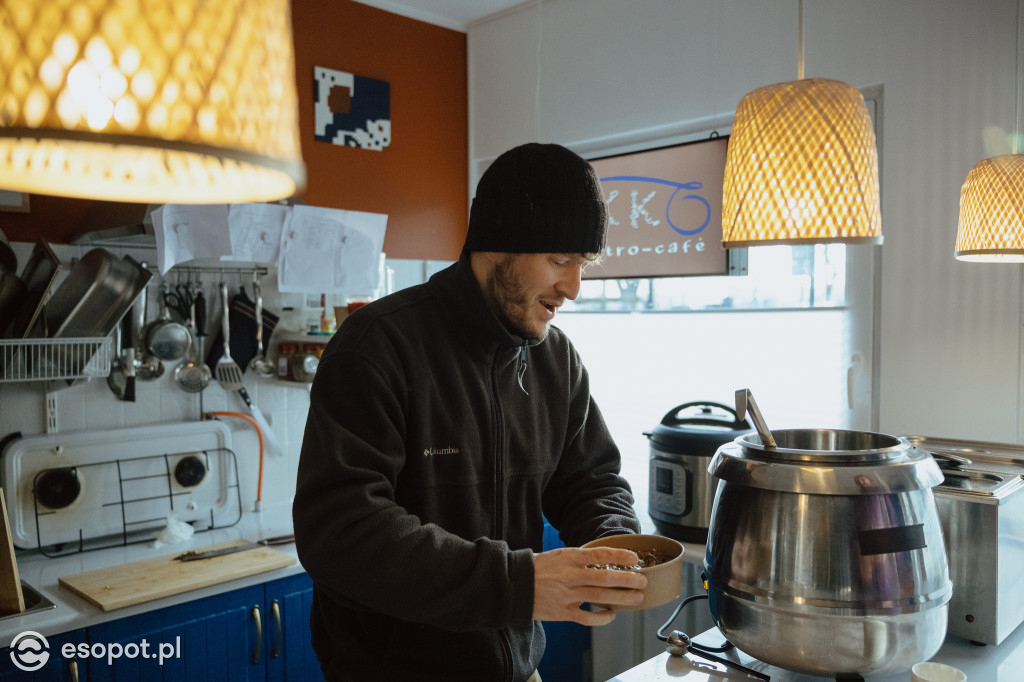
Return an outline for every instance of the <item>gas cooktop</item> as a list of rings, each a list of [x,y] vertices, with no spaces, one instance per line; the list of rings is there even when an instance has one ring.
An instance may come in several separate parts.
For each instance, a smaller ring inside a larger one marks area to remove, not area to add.
[[[14,544],[21,549],[36,548],[50,556],[152,540],[172,516],[202,531],[233,525],[242,518],[237,466],[229,429],[217,420],[152,425],[105,431],[87,431],[20,438],[6,445],[2,458],[3,483]]]

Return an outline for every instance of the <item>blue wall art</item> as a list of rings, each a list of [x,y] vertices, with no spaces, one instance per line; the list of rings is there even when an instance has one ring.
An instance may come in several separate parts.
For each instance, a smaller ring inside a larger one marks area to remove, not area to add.
[[[332,144],[381,151],[391,143],[390,102],[390,86],[388,82],[321,67],[314,67],[314,86],[315,140]]]

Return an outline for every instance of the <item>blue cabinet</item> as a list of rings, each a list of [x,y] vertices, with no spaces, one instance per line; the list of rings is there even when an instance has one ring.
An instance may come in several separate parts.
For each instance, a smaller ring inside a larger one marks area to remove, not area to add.
[[[265,600],[270,618],[269,627],[265,627],[265,650],[267,675],[269,680],[288,680],[293,681],[322,680],[323,676],[318,660],[312,648],[310,630],[310,615],[313,591],[312,582],[307,574],[303,573],[292,577],[276,580],[265,585]]]
[[[122,658],[111,661],[94,659],[89,662],[90,682],[171,680],[249,682],[322,679],[319,664],[310,645],[309,617],[312,595],[312,583],[306,573],[293,576],[88,628],[89,644],[118,642],[124,647],[131,643],[149,642],[149,658]],[[154,657],[162,652],[167,654],[162,660]]]
[[[92,655],[88,663],[89,681],[141,682],[145,680],[172,680],[242,682],[258,682],[267,679],[264,661],[254,661],[257,652],[262,652],[264,632],[256,625],[264,606],[264,586],[259,585],[88,627],[88,639]],[[104,658],[101,648],[109,653]]]
[[[40,670],[30,674],[14,667],[9,647],[0,653],[0,682],[28,680],[43,682],[85,681],[150,682],[157,680],[200,682],[246,682],[323,680],[323,676],[310,643],[309,617],[313,590],[309,576],[305,573],[95,625],[85,629],[48,638],[50,659]],[[85,655],[66,660],[60,653],[66,643],[81,648]]]

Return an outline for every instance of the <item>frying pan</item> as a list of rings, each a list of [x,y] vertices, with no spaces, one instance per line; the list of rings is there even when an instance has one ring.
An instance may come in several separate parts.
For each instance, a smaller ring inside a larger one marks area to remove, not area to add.
[[[167,284],[163,283],[162,290],[163,313],[159,319],[147,325],[143,333],[144,341],[144,346],[153,356],[165,361],[174,361],[182,358],[191,346],[191,335],[187,327],[172,320],[170,314],[168,302]]]

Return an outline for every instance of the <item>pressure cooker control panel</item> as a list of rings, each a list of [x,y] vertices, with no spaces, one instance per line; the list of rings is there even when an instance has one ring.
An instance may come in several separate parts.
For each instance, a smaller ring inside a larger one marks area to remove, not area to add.
[[[652,508],[664,512],[684,516],[690,512],[691,502],[689,491],[689,471],[679,463],[656,459],[651,461],[649,480],[649,503]]]

